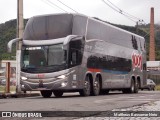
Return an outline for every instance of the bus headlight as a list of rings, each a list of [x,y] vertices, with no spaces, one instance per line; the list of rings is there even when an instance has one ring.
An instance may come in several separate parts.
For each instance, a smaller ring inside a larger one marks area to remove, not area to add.
[[[67,77],[65,75],[61,75],[56,78],[60,79],[65,79]]]
[[[20,78],[23,80],[27,80],[27,78],[23,76]]]
[[[24,89],[25,88],[24,85],[21,85],[21,88]]]

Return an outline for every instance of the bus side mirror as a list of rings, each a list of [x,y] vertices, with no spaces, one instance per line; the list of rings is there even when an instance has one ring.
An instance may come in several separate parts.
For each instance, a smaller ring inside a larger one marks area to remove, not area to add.
[[[67,50],[69,42],[70,42],[70,40],[78,36],[76,35],[68,35],[65,39],[63,43],[63,49],[66,50]]]
[[[21,38],[15,38],[17,39],[13,39],[8,42],[7,46],[7,50],[10,54],[12,51],[12,47],[13,43],[15,43],[23,39]]]
[[[68,49],[68,45],[71,40],[75,38],[76,39],[83,39],[83,37],[82,36],[74,35],[68,35],[65,39],[63,43],[63,49],[66,50]]]

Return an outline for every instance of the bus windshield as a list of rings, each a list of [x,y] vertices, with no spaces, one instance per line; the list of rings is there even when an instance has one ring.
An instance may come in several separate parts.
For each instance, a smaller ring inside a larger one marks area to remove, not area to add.
[[[59,71],[65,69],[67,65],[66,66],[67,53],[66,51],[62,49],[63,45],[64,44],[55,44],[57,45],[41,46],[36,46],[32,47],[28,46],[23,46],[22,51],[22,66],[21,70],[24,72],[33,73],[45,73]]]

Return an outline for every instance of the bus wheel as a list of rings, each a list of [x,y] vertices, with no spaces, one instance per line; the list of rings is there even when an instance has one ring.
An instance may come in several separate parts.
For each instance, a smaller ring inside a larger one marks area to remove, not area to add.
[[[124,93],[135,93],[136,89],[136,87],[135,89],[136,85],[134,81],[135,80],[131,80],[131,84],[130,88],[124,89],[121,91]]]
[[[54,96],[57,97],[62,97],[63,93],[62,91],[53,91]]]
[[[100,82],[98,77],[97,76],[94,82],[93,81],[92,91],[92,95],[95,96],[99,95],[100,91]]]
[[[137,82],[138,83],[134,82],[134,93],[138,93],[139,87],[139,83]]]
[[[48,90],[43,90],[41,91],[40,91],[42,96],[45,98],[47,98],[51,97],[52,93],[52,91]]]
[[[129,91],[131,92],[129,93],[134,93],[135,87],[133,79],[131,82],[131,86]]]
[[[134,80],[132,78],[131,83],[131,85],[128,92],[131,93],[136,93],[137,90],[135,89],[139,89],[135,86],[137,86]]]
[[[91,85],[89,79],[89,78],[90,77],[86,76],[83,90],[82,90],[79,92],[81,96],[89,96],[90,94],[91,89]]]

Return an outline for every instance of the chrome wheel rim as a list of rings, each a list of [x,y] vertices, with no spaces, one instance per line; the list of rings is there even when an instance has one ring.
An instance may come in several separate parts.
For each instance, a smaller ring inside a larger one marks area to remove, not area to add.
[[[99,91],[99,81],[97,80],[95,80],[94,85],[94,90],[97,94]]]
[[[84,88],[86,89],[84,89],[87,94],[89,94],[90,90],[90,85],[88,80],[85,81],[85,84]]]

